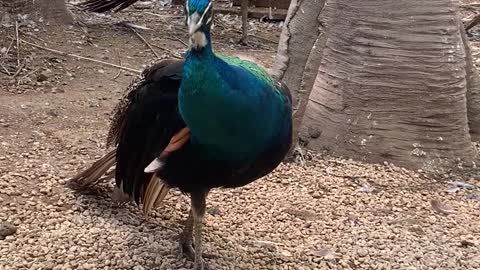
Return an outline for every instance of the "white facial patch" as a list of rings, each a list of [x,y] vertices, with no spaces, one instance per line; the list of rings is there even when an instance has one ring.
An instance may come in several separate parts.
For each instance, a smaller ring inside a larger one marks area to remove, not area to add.
[[[199,16],[199,14],[195,12],[195,13],[188,17],[188,26],[189,34],[191,35],[197,31],[201,26],[200,14]]]
[[[190,45],[192,48],[197,49],[197,50],[206,46],[207,44],[207,39],[204,33],[199,31],[197,31],[190,36]]]

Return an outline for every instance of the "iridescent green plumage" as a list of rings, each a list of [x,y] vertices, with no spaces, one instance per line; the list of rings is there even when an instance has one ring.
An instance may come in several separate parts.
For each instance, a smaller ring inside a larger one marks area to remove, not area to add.
[[[217,55],[218,57],[228,63],[228,64],[244,68],[245,69],[254,74],[258,79],[263,80],[264,80],[269,83],[273,87],[275,86],[274,81],[272,78],[264,68],[253,62],[239,58],[240,57],[225,55]]]
[[[179,108],[183,118],[192,131],[193,136],[199,146],[206,147],[206,153],[213,157],[234,163],[252,160],[271,143],[276,143],[283,133],[285,140],[288,138],[287,133],[290,124],[288,120],[291,114],[288,97],[282,94],[276,87],[274,81],[265,70],[254,63],[234,57],[226,56],[218,57],[206,48],[200,52],[192,51],[188,54],[184,68],[184,77],[179,95]]]

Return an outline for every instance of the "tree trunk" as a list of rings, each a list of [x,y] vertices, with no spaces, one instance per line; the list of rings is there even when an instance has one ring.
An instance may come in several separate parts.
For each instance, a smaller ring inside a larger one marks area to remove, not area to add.
[[[292,0],[290,5],[285,23],[283,27],[277,54],[272,70],[272,75],[284,81],[290,89],[293,97],[294,117],[293,121],[294,129],[294,145],[298,140],[298,131],[301,125],[308,98],[319,67],[322,49],[326,39],[324,31],[323,24],[320,20],[320,14],[326,0],[314,1]]]
[[[245,44],[247,44],[248,34],[247,24],[248,22],[248,12],[249,0],[242,0],[241,4],[242,22],[242,37],[240,43]]]
[[[372,0],[368,1],[332,0],[327,5],[337,4],[333,12],[326,12],[332,22],[328,30],[328,37],[319,70],[304,118],[304,132],[309,135],[309,146],[315,149],[326,149],[337,154],[377,162],[390,161],[400,165],[434,171],[438,168],[447,168],[460,159],[468,163],[474,159],[475,152],[472,146],[467,117],[467,65],[464,46],[457,21],[456,8],[451,0]]]
[[[62,24],[70,24],[74,23],[74,19],[72,14],[67,8],[65,0],[0,0],[0,4],[5,7],[7,7],[7,11],[12,14],[28,14],[34,12],[40,16],[44,18],[51,23]]]
[[[467,93],[467,107],[470,133],[472,140],[476,141],[480,141],[480,75],[474,64],[474,63],[470,46],[469,41],[468,41],[465,28],[459,17],[457,19],[457,23],[459,27],[462,41],[465,51],[466,71]]]

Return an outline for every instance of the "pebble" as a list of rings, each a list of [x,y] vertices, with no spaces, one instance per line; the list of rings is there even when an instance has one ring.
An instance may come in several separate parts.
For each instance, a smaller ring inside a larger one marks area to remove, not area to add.
[[[207,211],[210,215],[215,216],[219,216],[221,215],[221,211],[219,207],[217,206],[216,206],[209,208]]]
[[[367,256],[368,255],[368,251],[366,249],[362,248],[358,249],[357,252],[358,256],[363,257]]]
[[[38,73],[36,78],[38,82],[43,82],[48,80],[50,75],[50,73],[46,71],[41,71],[43,72]]]
[[[461,246],[464,247],[473,247],[477,245],[472,241],[468,240],[467,240],[462,240],[461,242]]]
[[[14,225],[10,223],[0,223],[0,240],[3,240],[7,237],[12,235],[16,233],[17,229],[18,228]]]

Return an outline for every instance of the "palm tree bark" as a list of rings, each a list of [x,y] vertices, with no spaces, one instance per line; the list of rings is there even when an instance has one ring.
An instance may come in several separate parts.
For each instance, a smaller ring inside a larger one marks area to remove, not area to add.
[[[324,25],[320,20],[320,14],[324,6],[325,0],[315,1],[292,0],[288,12],[282,31],[278,48],[278,52],[272,70],[272,75],[284,81],[292,92],[294,112],[294,142],[298,142],[298,132],[301,125],[308,98],[310,94],[316,75],[317,75],[323,48],[326,40]]]
[[[470,133],[472,140],[476,141],[480,141],[480,75],[474,64],[474,63],[470,46],[466,33],[466,29],[460,19],[460,17],[457,18],[457,23],[459,27],[461,39],[464,47],[465,52],[466,72],[467,94],[467,107]]]
[[[464,47],[457,22],[456,8],[451,0],[372,0],[368,1],[332,0],[327,5],[335,4],[334,12],[327,13],[331,22],[319,70],[304,118],[304,132],[309,135],[309,146],[315,149],[325,149],[338,154],[374,162],[390,161],[400,165],[434,171],[440,168],[447,168],[460,159],[469,164],[476,156],[472,146],[467,117],[467,66]]]

